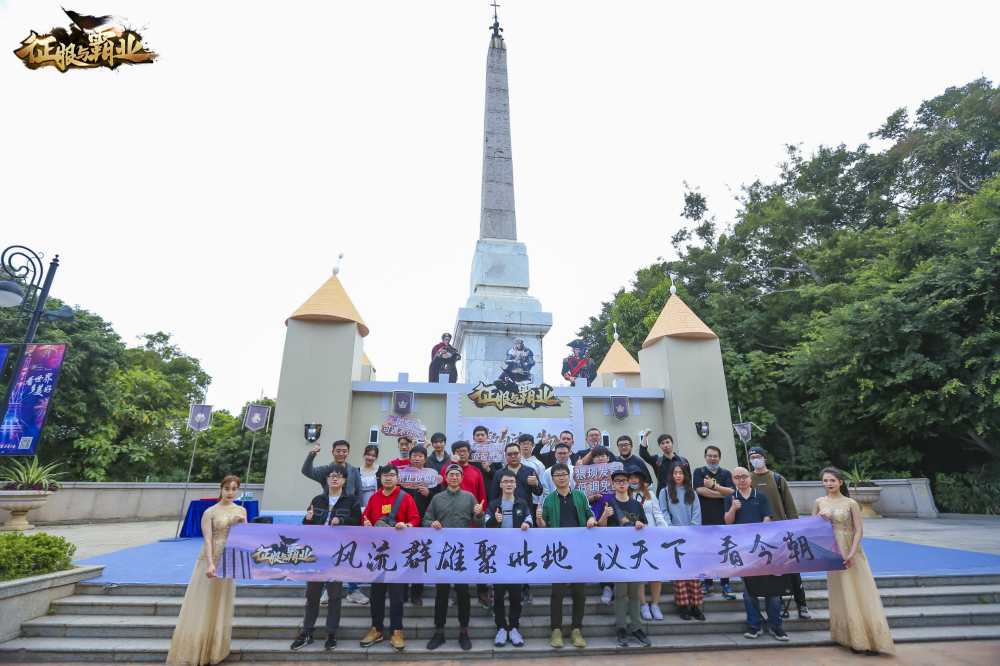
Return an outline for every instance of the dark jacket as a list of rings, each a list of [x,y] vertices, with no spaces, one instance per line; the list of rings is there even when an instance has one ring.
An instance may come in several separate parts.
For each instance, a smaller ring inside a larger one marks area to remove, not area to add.
[[[694,474],[687,459],[674,452],[674,459],[669,460],[663,455],[652,456],[649,452],[649,447],[640,445],[639,448],[639,456],[653,468],[657,478],[657,487],[656,494],[658,495],[661,490],[669,486],[669,482],[668,475],[670,466],[675,462],[680,462],[688,467],[689,471]]]
[[[324,493],[313,498],[311,505],[314,511],[312,520],[302,519],[302,525],[329,525],[331,519],[336,516],[339,520],[338,525],[360,526],[362,521],[362,510],[359,502],[354,496],[343,492],[333,507],[329,508],[329,493]]]
[[[434,496],[443,490],[444,485],[440,483],[435,487],[429,489],[427,497],[425,496],[417,489],[413,489],[403,488],[403,490],[413,498],[416,504],[419,515],[422,519]]]
[[[327,477],[329,470],[335,463],[314,467],[315,455],[310,452],[304,462],[301,471],[303,475],[316,481],[321,485],[324,491],[328,491],[327,482]],[[348,472],[343,491],[346,494],[353,495],[357,500],[360,506],[363,499],[363,495],[361,484],[360,472],[357,468],[345,462],[344,466]]]
[[[555,457],[554,448],[554,444],[550,446],[550,451],[543,453],[541,453],[542,448],[544,448],[544,444],[540,442],[537,442],[532,451],[532,457],[536,458],[543,463],[547,470],[558,462]],[[575,465],[580,456],[575,452],[571,452],[569,463]]]
[[[522,463],[516,474],[515,497],[523,499],[530,504],[533,502],[532,496],[541,496],[543,492],[541,480],[536,473],[535,469]],[[501,475],[498,471],[494,476],[487,496],[491,502],[501,497],[502,493],[500,486]],[[527,482],[531,475],[536,475],[536,485],[532,486]]]
[[[532,504],[519,497],[515,496],[513,511],[513,527],[519,529],[524,521],[533,526]],[[485,527],[494,528],[500,528],[502,524],[496,521],[495,516],[497,510],[501,509],[502,503],[502,496],[489,503],[486,513],[486,518]]]

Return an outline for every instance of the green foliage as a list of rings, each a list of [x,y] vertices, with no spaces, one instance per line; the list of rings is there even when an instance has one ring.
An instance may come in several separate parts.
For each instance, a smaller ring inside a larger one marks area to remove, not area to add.
[[[940,473],[936,475],[935,502],[946,511],[956,513],[1000,515],[1000,464],[996,462],[982,465],[962,475],[946,475]]]
[[[670,273],[679,274],[678,295],[720,338],[731,411],[767,429],[765,434],[754,433],[754,442],[769,450],[769,466],[792,478],[812,478],[823,465],[858,466],[881,478],[955,474],[1000,456],[1000,324],[997,303],[1000,280],[1000,91],[982,78],[923,103],[911,123],[905,109],[895,112],[873,136],[893,142],[884,152],[873,152],[867,145],[822,147],[808,157],[791,145],[776,183],[755,182],[742,187],[735,221],[723,227],[710,215],[708,203],[695,187],[686,190],[682,215],[692,224],[672,238],[678,258],[639,269],[630,288],[620,290],[580,332],[598,363],[610,345],[613,321],[627,350],[636,354],[669,295]]]
[[[44,490],[52,490],[61,486],[54,478],[65,473],[53,471],[60,465],[56,462],[45,466],[40,465],[37,457],[33,457],[30,462],[23,463],[15,459],[10,460],[9,466],[0,469],[0,482],[8,482],[20,486],[37,486]]]
[[[860,486],[871,485],[871,476],[866,469],[859,470],[856,464],[851,471],[842,470],[843,477],[848,486],[855,489]]]
[[[73,568],[72,557],[77,547],[62,537],[57,537],[42,533],[27,536],[20,532],[0,533],[0,581],[45,574]]]

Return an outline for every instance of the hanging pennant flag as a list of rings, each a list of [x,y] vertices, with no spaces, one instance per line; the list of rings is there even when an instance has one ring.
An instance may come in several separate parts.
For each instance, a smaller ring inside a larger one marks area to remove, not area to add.
[[[192,404],[190,410],[187,426],[195,431],[201,431],[209,429],[213,410],[213,405],[206,405]]]
[[[751,430],[752,422],[733,424],[742,442],[746,443],[750,441],[752,433]]]
[[[399,416],[405,416],[411,412],[413,399],[413,391],[396,391],[393,395],[393,413]]]
[[[265,405],[252,405],[248,406],[243,426],[251,431],[256,432],[266,427],[268,419],[270,407]]]
[[[625,420],[629,415],[628,397],[624,396],[611,396],[610,400],[611,404],[611,410],[615,418],[619,420]]]

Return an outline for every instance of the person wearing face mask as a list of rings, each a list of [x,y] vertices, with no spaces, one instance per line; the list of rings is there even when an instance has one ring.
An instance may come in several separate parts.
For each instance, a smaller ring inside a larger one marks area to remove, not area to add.
[[[693,485],[701,507],[703,525],[724,525],[725,497],[735,492],[731,473],[720,466],[721,450],[717,447],[709,445],[704,454],[706,465],[696,469],[692,473]],[[720,583],[723,596],[728,600],[735,600],[737,595],[731,590],[729,578],[721,578]],[[714,579],[703,579],[703,596],[707,597],[713,594]]]
[[[761,492],[767,497],[772,513],[772,520],[778,521],[783,520],[798,519],[799,517],[788,483],[783,477],[767,468],[767,455],[763,447],[755,446],[749,450],[748,457],[753,469],[751,473],[751,487]],[[803,619],[810,619],[810,614],[806,602],[805,593],[800,574],[794,573],[790,575],[793,581],[793,594],[798,610],[799,617]]]

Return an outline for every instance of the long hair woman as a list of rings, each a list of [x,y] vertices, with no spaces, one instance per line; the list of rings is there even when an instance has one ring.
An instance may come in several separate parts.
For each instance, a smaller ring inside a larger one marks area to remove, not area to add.
[[[861,510],[857,502],[850,498],[841,470],[831,467],[821,470],[821,480],[827,492],[826,497],[816,498],[811,516],[819,515],[831,521],[836,539],[844,559],[846,571],[827,571],[831,637],[839,643],[848,647],[856,654],[863,652],[868,656],[875,656],[881,652],[894,653],[894,646],[878,591],[869,565],[861,544],[863,533]]]
[[[681,462],[673,462],[669,468],[667,478],[669,485],[660,491],[659,502],[664,515],[670,515],[670,523],[674,526],[702,525],[700,503],[692,486],[692,478],[689,468]],[[702,588],[700,580],[673,581],[675,605],[682,620],[690,620],[694,618],[701,621],[706,620],[701,608],[703,604]]]
[[[167,666],[200,666],[219,663],[229,655],[230,650],[235,593],[235,580],[216,578],[216,568],[222,556],[231,526],[247,521],[245,508],[234,504],[234,499],[239,492],[240,480],[235,476],[227,476],[221,481],[219,501],[204,513],[201,523],[204,545],[199,555],[186,591],[166,661]]]
[[[670,525],[669,521],[664,515],[657,499],[652,496],[646,483],[645,475],[634,469],[629,475],[630,495],[643,506],[646,516],[646,525],[658,527],[665,527]],[[652,603],[647,605],[645,601],[645,582],[640,589],[640,610],[643,620],[662,620],[663,618],[659,605],[662,584],[660,580],[649,581]]]

